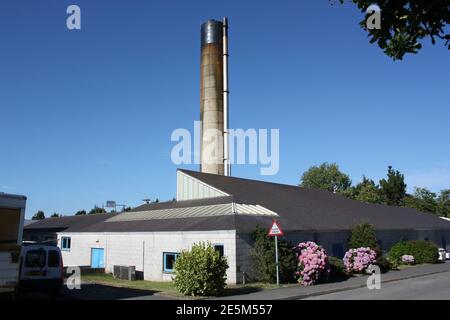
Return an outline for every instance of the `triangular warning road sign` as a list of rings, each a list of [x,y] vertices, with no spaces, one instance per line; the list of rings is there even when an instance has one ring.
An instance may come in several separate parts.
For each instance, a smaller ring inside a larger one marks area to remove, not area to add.
[[[272,225],[269,231],[268,235],[271,236],[283,236],[284,234],[278,223],[274,220]]]

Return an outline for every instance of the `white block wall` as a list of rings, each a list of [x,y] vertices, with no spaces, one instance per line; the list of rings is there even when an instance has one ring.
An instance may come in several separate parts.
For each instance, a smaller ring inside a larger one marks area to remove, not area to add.
[[[193,243],[197,243],[201,241],[224,245],[224,254],[227,258],[229,266],[227,273],[227,283],[231,284],[235,284],[237,280],[236,263],[236,233],[234,230],[222,231],[166,232],[100,233],[58,233],[58,246],[61,246],[61,237],[71,237],[71,247],[70,251],[62,251],[64,266],[91,266],[91,248],[103,248],[105,255],[104,260],[106,272],[113,272],[113,265],[118,265],[135,266],[137,271],[144,271],[144,280],[159,281],[170,281],[172,278],[172,274],[163,273],[163,252],[179,252],[183,249],[189,249]]]

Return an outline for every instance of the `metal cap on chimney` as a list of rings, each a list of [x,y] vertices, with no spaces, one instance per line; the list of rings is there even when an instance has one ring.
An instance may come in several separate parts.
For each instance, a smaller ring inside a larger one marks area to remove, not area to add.
[[[209,20],[201,25],[201,44],[202,48],[205,44],[218,43],[222,43],[223,39],[223,26],[222,22],[215,20]]]

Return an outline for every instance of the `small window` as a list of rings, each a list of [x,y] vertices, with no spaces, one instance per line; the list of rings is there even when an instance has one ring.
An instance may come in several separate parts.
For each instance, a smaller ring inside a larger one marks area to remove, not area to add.
[[[163,268],[164,272],[168,273],[172,273],[174,270],[175,262],[179,254],[180,253],[170,253],[164,252],[163,255]]]
[[[224,255],[224,245],[218,244],[216,245],[214,245],[214,249],[218,252],[219,252],[220,257],[223,257]]]
[[[31,250],[27,252],[27,253],[25,261],[25,266],[28,268],[34,268],[34,267],[38,268],[42,268],[45,266],[46,260],[46,251],[44,250]]]
[[[71,238],[69,237],[62,237],[61,240],[61,246],[62,250],[69,251],[71,248]]]
[[[50,250],[48,253],[48,267],[51,268],[55,268],[60,266],[60,256],[58,251],[54,250]]]

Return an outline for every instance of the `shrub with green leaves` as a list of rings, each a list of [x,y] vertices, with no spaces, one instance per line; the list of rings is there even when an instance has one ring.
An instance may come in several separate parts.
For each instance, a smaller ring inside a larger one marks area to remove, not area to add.
[[[381,255],[377,257],[376,264],[380,269],[381,272],[384,273],[390,270],[395,269],[396,269],[395,265],[392,264],[385,256]]]
[[[389,253],[389,260],[397,264],[402,264],[402,259],[400,258],[404,255],[412,255],[414,258],[417,264],[430,263],[437,263],[439,255],[438,251],[438,247],[433,243],[429,241],[421,240],[413,240],[409,241],[402,241],[398,243],[392,247]]]
[[[176,260],[175,267],[175,273],[174,286],[181,294],[192,296],[217,296],[222,295],[226,284],[226,272],[228,265],[226,258],[221,256],[210,243],[201,242],[193,245],[190,251],[182,251]]]
[[[258,225],[252,235],[252,239],[254,243],[251,253],[254,267],[254,280],[268,283],[272,283],[276,282],[275,246],[273,237],[269,237],[267,234],[267,230],[259,226]],[[297,260],[291,245],[287,241],[279,237],[278,242],[279,264],[280,282],[285,283],[296,283],[295,274],[297,270]]]
[[[329,277],[328,278],[329,280],[344,279],[348,278],[349,276],[345,270],[345,266],[343,260],[335,257],[330,256],[329,258],[328,256],[328,261],[330,269]]]
[[[377,245],[375,229],[372,225],[366,222],[355,226],[351,231],[350,239],[348,243],[349,247],[354,249],[362,247],[374,249]]]

